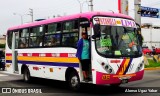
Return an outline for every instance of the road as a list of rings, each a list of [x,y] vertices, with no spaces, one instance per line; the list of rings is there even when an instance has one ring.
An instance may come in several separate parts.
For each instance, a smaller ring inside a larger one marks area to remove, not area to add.
[[[22,80],[22,76],[18,75],[8,74],[3,71],[0,71],[0,96],[147,96],[160,96],[160,70],[146,70],[145,73],[143,80],[139,81],[131,82],[127,84],[124,84],[117,88],[108,86],[98,86],[90,84],[84,84],[82,85],[82,89],[78,92],[74,92],[68,89],[66,82],[63,82],[52,80],[43,79],[35,78],[29,83],[27,83]],[[17,90],[18,88],[20,89],[29,90],[26,88],[30,88],[32,89],[34,88],[38,90],[37,92],[41,92],[43,93],[35,94],[26,94],[16,93],[17,91],[13,90],[15,91],[12,90],[12,92],[16,92],[11,94],[8,93],[2,94],[2,88],[7,88],[5,87],[15,89]],[[150,93],[152,92],[145,93],[146,92],[144,91],[150,89],[154,89],[155,92]],[[126,91],[129,90],[133,92]],[[135,91],[139,90],[138,91],[138,92]],[[144,93],[142,93],[143,90]]]

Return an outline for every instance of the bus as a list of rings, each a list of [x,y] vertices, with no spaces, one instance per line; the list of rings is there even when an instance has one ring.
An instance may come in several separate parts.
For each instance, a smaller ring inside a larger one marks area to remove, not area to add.
[[[6,35],[6,70],[11,73],[22,74],[24,81],[29,82],[31,79],[31,77],[45,78],[50,79],[63,81],[67,81],[70,87],[75,90],[79,89],[82,83],[89,83],[93,84],[102,85],[109,85],[118,86],[122,84],[134,81],[140,80],[143,78],[144,70],[144,59],[142,53],[142,45],[141,47],[142,40],[140,40],[139,28],[134,20],[129,16],[123,14],[108,12],[85,12],[87,13],[82,13],[66,16],[49,19],[47,20],[37,21],[9,28]],[[77,47],[77,43],[81,36],[81,32],[85,30],[86,31],[89,39],[91,43],[91,56],[90,77],[92,78],[89,82],[85,82],[83,79],[82,68],[78,58],[76,57]]]

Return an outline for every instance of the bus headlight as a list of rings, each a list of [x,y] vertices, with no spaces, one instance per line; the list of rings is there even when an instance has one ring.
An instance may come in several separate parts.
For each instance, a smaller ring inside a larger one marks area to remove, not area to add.
[[[107,72],[111,74],[111,73],[114,74],[114,70],[113,69],[110,65],[106,64],[104,67],[104,68]]]
[[[136,70],[136,72],[140,71],[143,67],[144,65],[144,61],[142,61],[138,66]]]

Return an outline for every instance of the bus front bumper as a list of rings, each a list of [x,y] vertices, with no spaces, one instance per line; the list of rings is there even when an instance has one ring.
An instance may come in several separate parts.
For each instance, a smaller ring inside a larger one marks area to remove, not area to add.
[[[126,83],[134,81],[141,80],[143,78],[144,70],[131,74],[119,75],[113,74],[109,74],[98,72],[96,72],[96,77],[97,75],[96,80],[96,84],[101,84],[99,85],[104,84],[117,84]]]

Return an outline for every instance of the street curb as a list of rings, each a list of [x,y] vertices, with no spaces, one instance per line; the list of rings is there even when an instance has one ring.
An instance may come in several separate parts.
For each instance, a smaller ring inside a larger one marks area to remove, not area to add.
[[[160,67],[156,67],[154,68],[144,68],[144,70],[160,70]]]

